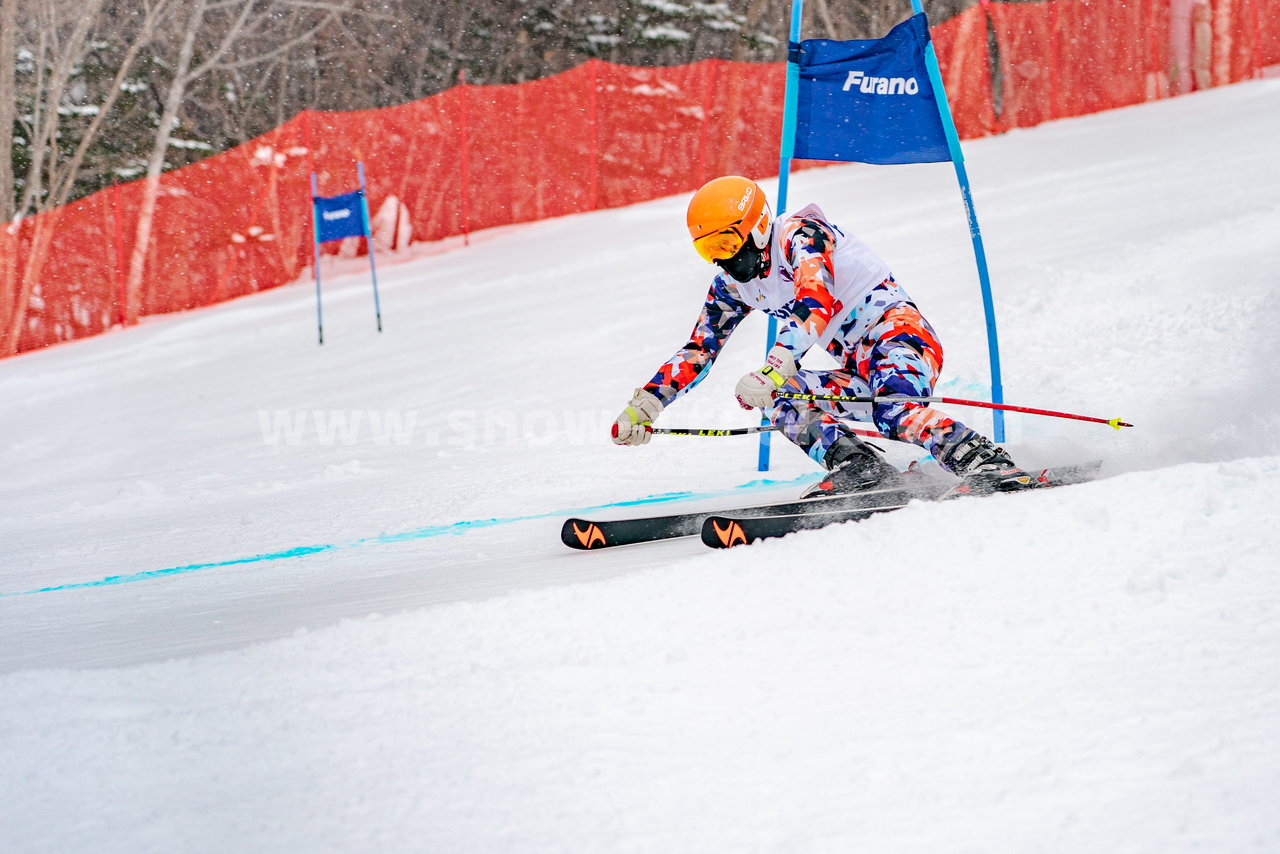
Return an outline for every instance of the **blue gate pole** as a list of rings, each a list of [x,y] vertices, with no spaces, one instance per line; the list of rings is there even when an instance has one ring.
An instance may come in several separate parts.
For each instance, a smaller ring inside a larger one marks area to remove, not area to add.
[[[776,216],[781,216],[786,209],[789,185],[789,169],[794,151],[799,75],[799,56],[795,53],[800,37],[803,4],[803,0],[792,0],[792,7],[789,38],[780,157],[778,190],[775,212]],[[760,438],[758,470],[762,472],[770,470],[770,442],[771,432],[761,432]],[[778,324],[776,318],[768,316],[766,352],[773,347],[777,340]],[[766,427],[770,423],[768,417],[762,413],[761,425]]]
[[[323,330],[321,300],[320,245],[318,221],[319,217],[315,202],[317,195],[317,182],[316,173],[312,172],[311,177],[312,212],[313,222],[314,274],[316,285],[317,315],[319,338],[319,344],[323,346]]]
[[[988,341],[992,403],[1003,404],[1003,398],[997,328],[986,257],[979,225],[973,203],[971,190],[957,133],[947,99],[931,38],[925,48],[926,65],[954,167],[965,207],[980,281]],[[1005,441],[1004,416],[1003,410],[993,410],[994,439],[998,444]],[[923,11],[921,0],[911,0],[913,12],[920,15]]]
[[[378,286],[376,272],[374,244],[371,227],[371,222],[368,205],[364,168],[362,162],[357,162],[360,187],[360,193],[363,223],[367,244],[367,248],[371,269],[372,284],[375,303],[375,313],[378,333],[382,333],[382,327]]]

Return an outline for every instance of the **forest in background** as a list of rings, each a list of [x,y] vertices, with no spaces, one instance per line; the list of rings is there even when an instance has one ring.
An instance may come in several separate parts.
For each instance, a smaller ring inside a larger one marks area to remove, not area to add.
[[[394,105],[434,95],[462,81],[479,85],[517,83],[558,73],[591,59],[642,66],[678,65],[711,58],[766,62],[785,60],[791,0],[313,0],[0,0],[0,126],[12,126],[12,134],[0,135],[0,221],[26,217],[122,181],[159,174],[232,147],[276,127],[304,109],[355,110]],[[807,0],[803,36],[845,39],[877,37],[911,13],[907,0]],[[977,0],[937,0],[925,6],[936,24]]]

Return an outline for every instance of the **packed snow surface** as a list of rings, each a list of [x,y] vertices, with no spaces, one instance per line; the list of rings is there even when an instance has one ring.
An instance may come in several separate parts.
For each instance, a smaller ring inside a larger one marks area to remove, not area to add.
[[[364,260],[334,260],[327,268],[325,346],[316,346],[311,282],[0,362],[0,850],[7,852],[498,852],[1272,852],[1280,850],[1280,272],[1280,80],[1263,80],[966,144],[994,282],[1009,402],[1133,421],[1132,430],[1030,416],[1009,421],[1009,448],[1028,465],[1103,458],[1102,480],[1043,493],[917,505],[869,520],[717,553],[690,539],[589,554],[563,548],[556,533],[566,515],[617,516],[789,498],[817,472],[804,455],[775,442],[773,471],[755,472],[755,439],[658,437],[645,448],[614,448],[606,429],[633,391],[687,336],[710,276],[683,237],[683,197],[473,235],[379,260],[385,333],[377,335]],[[949,166],[890,167],[837,166],[794,174],[792,202],[814,201],[887,258],[948,347],[942,394],[970,398],[991,393],[970,238]],[[752,317],[736,334],[708,381],[662,416],[664,426],[745,426],[730,389],[763,355],[763,323]],[[891,458],[903,466],[921,454],[894,444]],[[951,410],[986,431],[984,410]]]

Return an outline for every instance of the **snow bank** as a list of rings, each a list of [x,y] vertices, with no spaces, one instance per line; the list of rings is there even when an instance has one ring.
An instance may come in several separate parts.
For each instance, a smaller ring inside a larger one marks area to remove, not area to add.
[[[1083,851],[1270,850],[1280,839],[1280,821],[1270,807],[1280,755],[1280,700],[1274,663],[1280,651],[1274,556],[1280,548],[1280,460],[1269,458],[1135,474],[1059,492],[918,507],[862,523],[686,561],[608,582],[573,585],[382,618],[376,616],[247,650],[126,670],[19,674],[4,678],[3,725],[11,790],[2,809],[8,850],[392,850],[469,851],[698,850]]]

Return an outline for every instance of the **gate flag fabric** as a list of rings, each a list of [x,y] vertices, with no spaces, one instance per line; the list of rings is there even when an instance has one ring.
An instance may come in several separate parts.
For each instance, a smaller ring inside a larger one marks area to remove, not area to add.
[[[362,190],[329,197],[314,197],[317,242],[322,243],[352,237],[369,236],[364,221],[362,202],[364,198]]]
[[[913,15],[880,39],[840,41],[809,39],[799,44],[799,78],[794,156],[799,158],[884,164],[944,162],[952,159],[924,56],[930,33],[924,13]]]

